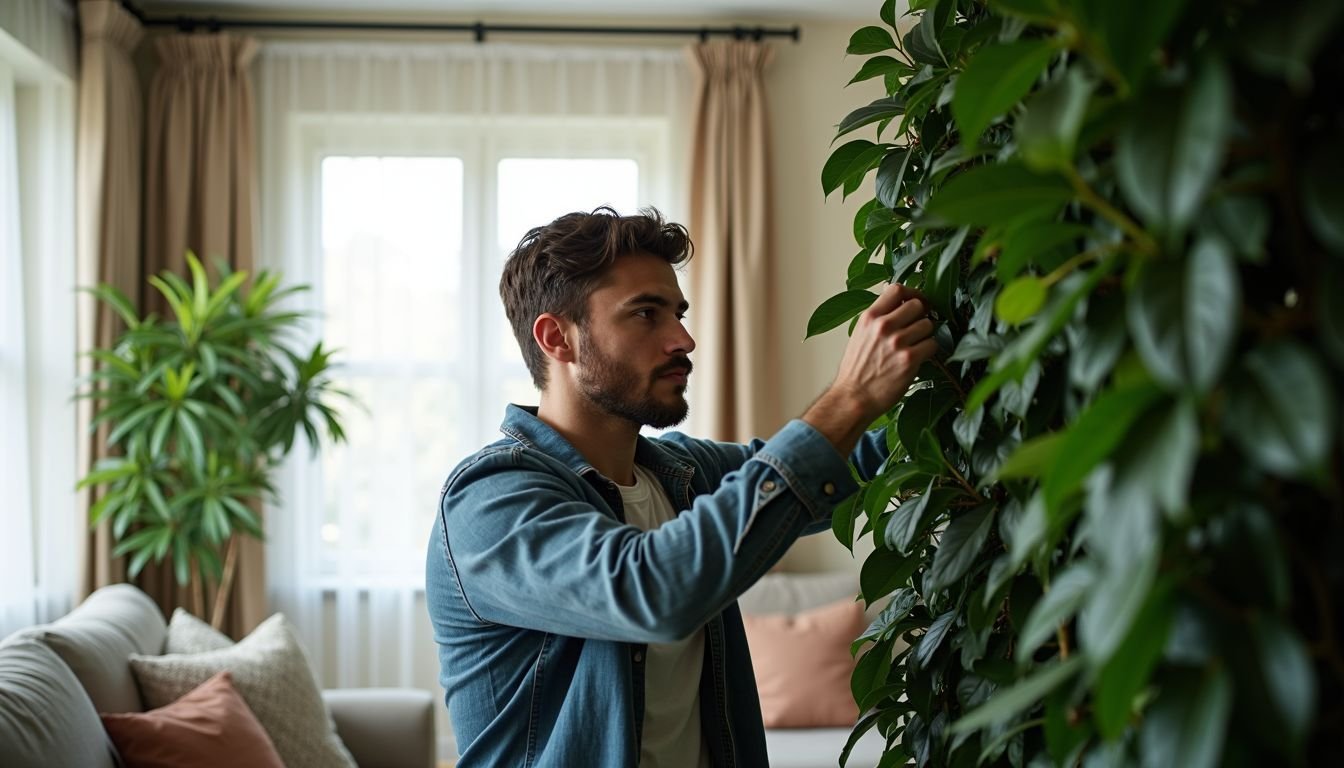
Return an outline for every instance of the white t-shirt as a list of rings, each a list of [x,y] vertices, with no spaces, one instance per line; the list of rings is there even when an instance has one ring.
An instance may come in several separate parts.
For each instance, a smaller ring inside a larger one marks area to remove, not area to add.
[[[699,687],[704,659],[704,631],[702,627],[684,640],[671,643],[650,643],[647,648],[645,702],[642,736],[640,768],[658,768],[696,766],[707,768],[710,764],[700,722]],[[622,497],[626,521],[644,530],[651,530],[676,517],[676,511],[656,478],[648,469],[635,465],[635,486],[618,486]]]

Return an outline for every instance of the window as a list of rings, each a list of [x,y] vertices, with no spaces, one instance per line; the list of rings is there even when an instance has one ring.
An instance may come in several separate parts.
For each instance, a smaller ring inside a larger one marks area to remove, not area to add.
[[[73,211],[74,88],[66,78],[0,31],[0,495],[5,501],[0,512],[0,637],[25,625],[53,619],[70,608],[78,566],[73,543],[82,527],[76,519],[75,475],[76,429],[72,397],[75,385],[75,335]]]
[[[508,402],[535,403],[537,396],[498,298],[497,286],[504,260],[527,230],[567,212],[609,205],[626,214],[657,196],[662,126],[626,120],[556,120],[543,132],[487,121],[437,121],[414,126],[325,121],[308,127],[312,205],[321,232],[321,257],[312,279],[322,339],[338,351],[338,384],[354,393],[364,407],[345,408],[348,444],[325,448],[315,469],[320,475],[320,553],[311,564],[314,577],[419,584],[423,578],[422,554],[442,482],[461,459],[499,436],[498,425]]]

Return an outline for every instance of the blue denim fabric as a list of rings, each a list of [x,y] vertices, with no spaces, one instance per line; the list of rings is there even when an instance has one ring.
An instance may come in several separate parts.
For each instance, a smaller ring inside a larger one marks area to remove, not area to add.
[[[680,515],[651,532],[624,524],[619,490],[530,409],[510,405],[501,428],[505,437],[462,462],[445,482],[427,556],[427,600],[440,657],[441,675],[463,768],[482,766],[636,767],[643,714],[645,644],[680,639],[705,626],[706,660],[700,686],[703,733],[715,766],[766,766],[767,760],[759,704],[737,598],[775,563],[799,535],[827,530],[832,507],[858,489],[844,458],[810,425],[795,419],[768,441],[743,445],[694,439],[676,432],[657,439],[638,438],[636,461],[656,474]],[[872,477],[887,454],[882,433],[868,433],[851,458],[862,477]]]

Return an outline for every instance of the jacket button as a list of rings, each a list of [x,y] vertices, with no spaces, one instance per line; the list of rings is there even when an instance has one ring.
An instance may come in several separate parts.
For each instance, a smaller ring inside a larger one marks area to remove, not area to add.
[[[643,653],[640,651],[635,651],[633,655],[633,662],[639,663],[643,661]]]
[[[760,485],[760,490],[765,493],[770,493],[774,491],[776,487],[776,483],[772,480],[766,480]]]
[[[832,495],[836,492],[836,488],[833,482],[826,482],[822,489],[825,495]]]

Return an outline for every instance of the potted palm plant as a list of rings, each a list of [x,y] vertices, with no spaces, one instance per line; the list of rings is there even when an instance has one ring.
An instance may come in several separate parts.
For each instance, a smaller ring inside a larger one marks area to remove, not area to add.
[[[169,316],[141,315],[126,296],[106,283],[90,291],[117,312],[127,327],[109,347],[90,351],[98,364],[79,396],[95,399],[94,429],[106,424],[108,448],[115,454],[99,461],[78,485],[102,490],[90,511],[93,527],[110,520],[116,556],[129,556],[128,573],[134,579],[148,563],[170,560],[178,585],[190,587],[190,610],[204,618],[206,593],[214,592],[210,623],[219,628],[233,582],[240,536],[264,537],[259,501],[274,494],[270,476],[303,430],[313,451],[320,446],[319,429],[324,426],[331,441],[345,439],[340,416],[329,401],[349,395],[330,381],[331,353],[319,342],[305,352],[291,348],[305,313],[281,309],[281,300],[307,286],[281,287],[281,275],[263,270],[250,283],[248,273],[220,266],[213,281],[194,254],[187,254],[191,282],[169,270],[148,279],[169,306]]]

